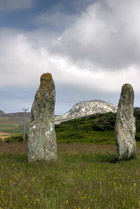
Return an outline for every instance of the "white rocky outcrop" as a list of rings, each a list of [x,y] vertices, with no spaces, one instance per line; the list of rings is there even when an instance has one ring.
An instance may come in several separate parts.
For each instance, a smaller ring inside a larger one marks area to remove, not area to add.
[[[75,104],[66,114],[58,116],[55,117],[55,124],[58,124],[64,121],[65,121],[77,118],[85,117],[90,115],[98,113],[117,112],[117,107],[112,104],[99,100],[93,100],[89,101],[83,101]]]

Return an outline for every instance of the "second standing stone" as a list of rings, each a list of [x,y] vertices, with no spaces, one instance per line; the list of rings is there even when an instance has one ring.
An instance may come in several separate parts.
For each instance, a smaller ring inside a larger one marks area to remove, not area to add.
[[[136,154],[136,146],[135,135],[136,129],[135,125],[134,108],[133,104],[134,102],[134,92],[132,86],[129,84],[124,84],[122,88],[121,94],[119,102],[116,120],[115,129],[115,133],[117,148],[118,156],[119,154],[119,159],[128,159]]]

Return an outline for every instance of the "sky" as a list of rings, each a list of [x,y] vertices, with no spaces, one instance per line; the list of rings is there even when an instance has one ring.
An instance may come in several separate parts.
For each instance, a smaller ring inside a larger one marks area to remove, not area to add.
[[[135,106],[139,107],[140,95],[140,14],[140,0],[70,0],[0,0],[0,110],[7,112],[22,112],[24,107],[30,111],[35,95],[40,83],[40,76],[44,73],[51,73],[55,83],[56,93],[56,103],[55,114],[64,114],[76,103],[82,101],[99,99],[117,105],[119,100],[122,85],[128,83],[132,85],[135,93]]]

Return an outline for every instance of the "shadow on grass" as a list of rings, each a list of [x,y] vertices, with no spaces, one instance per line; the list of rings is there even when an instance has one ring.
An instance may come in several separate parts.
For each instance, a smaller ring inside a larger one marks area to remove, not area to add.
[[[60,156],[58,156],[59,160],[59,162],[61,161],[71,163],[76,163],[89,162],[106,163],[111,163],[113,164],[118,163],[124,161],[129,161],[137,158],[134,156],[128,159],[119,159],[117,154],[107,153],[97,153],[91,154],[93,153],[85,154],[77,153],[75,154],[64,154]],[[9,162],[27,163],[27,156],[23,154],[0,154],[0,160],[4,161],[8,163]],[[42,160],[34,162],[30,163],[27,164],[36,164],[41,163],[46,164],[46,161]],[[48,165],[50,165],[54,164],[54,162],[47,162]]]
[[[19,163],[23,163],[27,162],[27,156],[23,154],[0,154],[0,160],[5,160],[5,162],[8,161],[12,162],[10,161],[15,161]]]
[[[128,161],[136,158],[133,157],[128,159],[121,160],[119,159],[117,154],[107,153],[104,154],[100,153],[96,153],[94,154],[75,154],[67,155],[63,156],[63,160],[67,162],[75,163],[90,162],[105,163],[111,163],[113,164],[118,163],[122,161]]]

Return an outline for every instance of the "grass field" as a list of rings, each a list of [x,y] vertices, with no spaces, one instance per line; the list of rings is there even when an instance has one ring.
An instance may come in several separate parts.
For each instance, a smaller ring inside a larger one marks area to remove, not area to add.
[[[116,161],[116,151],[114,129],[116,115],[112,113],[107,114],[99,114],[73,120],[66,122],[56,126],[56,131],[58,146],[58,158],[57,162],[49,163],[44,161],[31,163],[27,163],[26,149],[26,143],[18,142],[23,140],[23,121],[20,119],[5,118],[0,120],[0,189],[0,209],[84,209],[140,209],[140,146],[137,146],[137,158],[123,162]],[[136,136],[137,144],[140,144],[140,114],[138,110],[136,113],[137,118],[136,122],[137,130]],[[7,140],[8,142],[1,142],[3,140]]]
[[[117,208],[126,209],[140,209],[140,147],[138,147],[137,154],[137,158],[129,161],[113,163],[116,147],[111,145],[77,144],[58,144],[58,160],[54,163],[49,163],[42,161],[41,162],[27,163],[26,150],[26,143],[16,142],[18,143],[11,142],[13,143],[0,143],[0,209],[21,209],[25,208],[36,209],[119,209]]]
[[[11,123],[3,124],[1,122],[0,127],[0,131],[2,132],[11,133],[9,134],[19,133],[23,133],[23,125],[17,124],[9,124]]]

